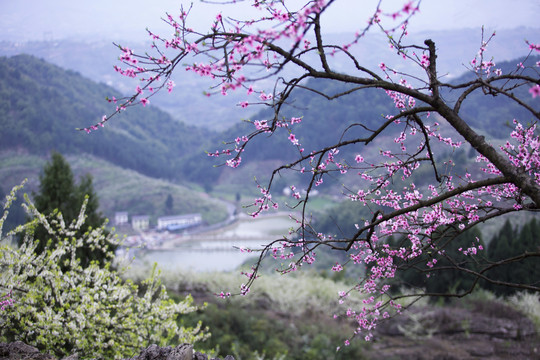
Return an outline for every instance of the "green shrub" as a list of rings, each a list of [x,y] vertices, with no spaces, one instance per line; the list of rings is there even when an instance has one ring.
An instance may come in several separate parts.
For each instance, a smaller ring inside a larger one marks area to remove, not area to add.
[[[177,322],[179,316],[197,310],[189,296],[177,303],[169,298],[155,268],[143,283],[142,290],[131,281],[124,281],[121,276],[127,269],[118,265],[119,270],[112,270],[111,265],[115,258],[114,253],[105,245],[119,242],[102,227],[87,231],[81,237],[76,236],[84,221],[85,202],[78,217],[70,224],[65,223],[60,212],[49,219],[37,211],[34,205],[26,198],[25,210],[35,219],[3,236],[1,230],[9,207],[15,195],[13,190],[5,202],[4,215],[0,220],[0,238],[2,242],[0,249],[0,295],[9,294],[14,303],[0,312],[0,340],[9,342],[19,340],[60,357],[77,352],[80,358],[112,359],[132,356],[142,348],[154,343],[163,346],[172,343],[188,342],[193,343],[204,338],[200,323],[192,327],[180,327]],[[45,247],[44,251],[38,254],[35,250],[39,243],[29,236],[29,230],[38,224],[43,226],[54,240],[54,248]],[[82,267],[76,252],[84,246],[100,249],[106,256],[104,265],[92,260],[88,267]],[[9,235],[25,234],[20,248],[13,248],[6,244]]]

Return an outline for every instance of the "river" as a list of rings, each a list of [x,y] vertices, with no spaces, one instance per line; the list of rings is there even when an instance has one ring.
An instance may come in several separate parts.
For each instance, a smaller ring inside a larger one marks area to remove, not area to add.
[[[162,236],[159,246],[137,250],[133,266],[142,266],[157,263],[159,268],[169,271],[180,270],[189,270],[198,272],[213,271],[233,271],[250,258],[258,256],[258,252],[242,252],[239,248],[261,249],[265,245],[288,234],[289,229],[297,224],[291,219],[288,214],[280,213],[262,216],[254,219],[244,215],[228,226],[207,232],[179,234],[147,234],[150,240],[156,236]]]

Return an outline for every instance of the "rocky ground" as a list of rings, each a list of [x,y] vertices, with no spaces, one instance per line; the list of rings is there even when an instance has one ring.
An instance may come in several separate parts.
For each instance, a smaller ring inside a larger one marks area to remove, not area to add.
[[[374,343],[369,351],[368,358],[426,360],[432,359],[449,360],[489,359],[494,360],[512,359],[517,360],[540,359],[540,339],[532,321],[520,313],[500,303],[488,301],[468,303],[464,306],[424,307],[412,310],[408,313],[385,324],[378,329]]]
[[[139,355],[127,360],[208,360],[207,356],[198,352],[193,352],[193,346],[188,344],[182,344],[175,347],[160,347],[153,345],[141,351]],[[37,348],[28,345],[19,341],[12,343],[0,343],[0,360],[56,360],[55,357],[45,354],[40,353]],[[79,358],[77,354],[74,354],[61,360],[78,360]],[[233,356],[226,356],[223,360],[234,360]],[[222,359],[209,359],[212,360],[220,360]]]
[[[374,340],[367,344],[363,359],[406,360],[470,360],[474,359],[501,360],[540,360],[540,334],[532,320],[520,312],[501,302],[493,300],[477,300],[462,299],[445,305],[424,305],[410,308],[400,315],[380,324],[375,333]],[[274,311],[270,299],[262,297],[256,300],[256,307],[270,317],[290,317],[288,315]],[[182,294],[191,293],[197,303],[216,301],[214,297],[204,286],[196,289],[192,288]],[[324,323],[328,319],[320,317],[320,323]],[[310,314],[316,317],[328,314]]]

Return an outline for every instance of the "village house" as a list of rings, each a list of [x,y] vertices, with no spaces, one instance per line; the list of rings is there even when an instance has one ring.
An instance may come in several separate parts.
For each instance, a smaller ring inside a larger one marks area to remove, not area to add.
[[[132,228],[135,230],[139,230],[143,231],[149,229],[149,216],[147,215],[141,215],[137,216],[132,216],[131,221]]]
[[[115,226],[120,226],[127,225],[129,222],[128,212],[122,211],[124,212],[116,212],[115,215]]]
[[[202,223],[202,218],[200,214],[196,213],[195,214],[191,214],[171,216],[167,216],[161,217],[157,219],[157,230],[161,230],[176,231],[185,229],[199,225]]]

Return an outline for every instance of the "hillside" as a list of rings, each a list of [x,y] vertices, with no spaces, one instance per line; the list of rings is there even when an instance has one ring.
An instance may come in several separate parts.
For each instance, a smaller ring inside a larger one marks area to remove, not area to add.
[[[109,41],[99,41],[91,42],[67,40],[56,40],[54,41],[36,41],[21,43],[16,43],[4,41],[0,42],[0,56],[31,55],[67,70],[72,70],[93,81],[113,87],[118,93],[127,94],[132,93],[137,84],[136,80],[122,76],[114,71],[113,66],[119,64],[118,58],[120,54],[120,50]],[[230,105],[240,101],[239,94],[232,94],[227,97],[214,97],[210,99],[203,95],[203,91],[208,89],[211,85],[208,80],[194,74],[181,71],[173,78],[178,85],[172,95],[164,94],[153,98],[151,102],[176,120],[192,125],[218,130],[224,129],[241,118],[242,109]],[[119,42],[141,52],[150,45],[146,42],[131,43]],[[106,96],[102,93],[102,99]]]
[[[158,178],[181,179],[184,175],[182,164],[183,159],[197,152],[201,147],[202,139],[208,138],[208,132],[203,129],[190,126],[172,119],[169,115],[152,106],[134,108],[122,114],[108,124],[106,131],[96,131],[89,135],[74,128],[89,126],[97,122],[102,116],[111,112],[113,106],[105,101],[106,96],[118,96],[118,92],[112,88],[102,84],[98,84],[72,71],[65,70],[28,55],[19,55],[10,58],[0,57],[0,122],[2,129],[0,136],[0,151],[16,149],[34,154],[46,154],[51,150],[74,154],[87,153],[107,160],[118,166],[135,170],[146,175]],[[199,155],[204,156],[201,149]]]
[[[65,70],[28,55],[20,55],[9,58],[0,57],[0,160],[0,181],[3,193],[7,193],[13,186],[28,178],[29,182],[24,191],[29,193],[37,189],[39,174],[50,152],[54,150],[66,155],[77,176],[89,172],[94,176],[95,187],[100,198],[101,208],[107,217],[112,217],[115,211],[128,211],[132,214],[148,214],[159,216],[162,212],[165,199],[169,193],[175,198],[176,212],[181,213],[201,212],[207,222],[213,223],[223,220],[227,215],[225,207],[213,201],[196,186],[186,180],[187,174],[193,174],[186,169],[183,163],[186,158],[197,157],[195,163],[203,162],[207,157],[202,150],[202,145],[209,136],[203,129],[187,126],[154,107],[134,108],[118,117],[105,128],[88,135],[74,128],[88,126],[110,110],[104,96],[116,94],[115,90],[108,86],[91,81],[72,71]],[[182,186],[158,179],[167,179]]]
[[[289,98],[289,103],[283,107],[280,116],[289,119],[293,117],[302,117],[302,123],[294,125],[293,131],[306,153],[334,145],[341,139],[343,140],[366,137],[368,132],[358,125],[360,123],[370,129],[376,129],[385,119],[385,115],[398,113],[392,100],[381,89],[365,89],[330,101],[308,90],[297,88]],[[533,119],[530,113],[512,100],[501,95],[496,97],[486,96],[480,88],[468,97],[461,109],[460,113],[471,126],[495,141],[507,137],[512,129],[508,126],[515,117],[525,124]],[[285,129],[277,129],[270,140],[263,136],[256,138],[247,146],[247,150],[242,156],[242,165],[235,171],[242,172],[244,167],[254,167],[255,162],[260,168],[264,163],[267,169],[264,173],[266,177],[277,162],[285,163],[292,160],[295,155],[296,148],[292,146]],[[376,156],[380,148],[394,144],[393,138],[395,131],[402,131],[394,126],[385,130],[375,146],[352,145],[347,148],[341,148],[339,158],[361,152],[364,157]],[[313,79],[303,85],[332,95],[347,91],[352,86],[323,80]],[[236,125],[224,132],[220,139],[231,140],[238,136],[247,135],[255,130],[253,124],[244,122]],[[532,98],[524,86],[513,91],[517,96],[533,107],[539,108],[538,102]],[[469,161],[473,161],[476,155],[460,152],[455,153],[455,160],[463,170]],[[517,59],[496,64],[505,73],[515,70],[517,65],[522,59]],[[272,119],[274,115],[271,110],[265,109],[250,118],[253,120]],[[451,91],[444,89],[443,95],[451,105],[463,90]],[[471,72],[465,72],[450,83],[455,84],[471,80],[475,75]],[[527,58],[526,65],[534,64],[540,57],[536,56]],[[259,173],[257,178],[266,178]],[[243,174],[249,179],[253,175]]]
[[[153,106],[132,108],[108,123],[106,128],[88,134],[73,130],[93,123],[111,109],[103,97],[117,93],[113,88],[92,81],[70,70],[65,70],[28,55],[18,55],[10,58],[0,57],[0,124],[3,130],[0,134],[0,148],[4,160],[11,156],[40,156],[41,162],[34,158],[33,171],[36,179],[45,157],[52,149],[74,158],[84,157],[104,162],[110,167],[130,169],[151,178],[167,179],[180,184],[196,183],[208,190],[214,189],[229,196],[254,190],[253,176],[263,183],[274,167],[292,158],[295,150],[285,133],[274,135],[271,141],[260,137],[251,143],[243,157],[243,165],[234,171],[225,167],[212,167],[225,159],[209,159],[204,152],[220,148],[220,143],[254,131],[253,125],[244,122],[222,132],[213,132],[177,121]],[[386,115],[396,111],[392,101],[382,90],[370,89],[329,101],[309,91],[299,89],[291,96],[292,102],[284,108],[283,116],[303,117],[302,123],[295,125],[295,134],[307,151],[333,145],[350,125],[360,122],[373,129]],[[514,116],[527,121],[529,116],[504,99],[472,94],[462,109],[464,115],[471,124],[492,137],[504,136],[505,126]],[[319,80],[308,84],[332,94],[346,90],[347,86]],[[352,127],[345,135],[345,139],[366,135],[365,131],[358,127]],[[27,175],[21,175],[20,179],[2,182],[4,192]],[[273,115],[267,111],[262,111],[250,119],[269,119]],[[291,178],[280,178],[274,189],[290,185]],[[497,64],[504,70],[514,68],[518,60]],[[6,173],[18,173],[4,163],[2,170]],[[111,217],[112,206],[103,204],[106,214]],[[465,74],[455,81],[467,80],[471,75]],[[104,192],[102,198],[118,194]],[[466,160],[460,166],[466,166],[467,156],[459,155]],[[458,95],[447,93],[449,100]],[[348,151],[361,151],[354,147]]]
[[[218,149],[222,141],[229,141],[253,131],[253,125],[242,122],[222,132],[211,132],[202,127],[194,127],[175,120],[154,106],[132,108],[108,123],[107,128],[90,134],[74,131],[74,128],[92,124],[104,114],[109,113],[112,107],[103,98],[118,93],[115,89],[92,81],[75,72],[63,69],[28,55],[19,55],[9,58],[0,58],[0,123],[4,127],[0,137],[0,151],[15,149],[35,154],[46,154],[52,149],[68,154],[87,153],[122,167],[132,169],[148,176],[186,182],[195,182],[209,189],[217,185],[249,185],[256,169],[261,169],[267,174],[278,161],[286,161],[294,155],[294,148],[286,136],[273,136],[272,142],[259,138],[252,142],[243,156],[243,166],[233,172],[222,167],[213,168],[223,160],[211,161],[204,152]],[[331,145],[341,137],[342,132],[354,123],[360,122],[373,129],[386,115],[395,111],[393,103],[382,90],[370,89],[330,101],[304,89],[299,89],[291,96],[292,102],[284,108],[283,116],[303,116],[303,122],[295,126],[295,134],[307,151]],[[501,137],[507,134],[505,124],[517,117],[526,121],[529,116],[507,99],[486,97],[479,93],[470,96],[462,109],[464,115],[474,127],[485,130],[489,136]],[[335,94],[347,90],[347,86],[318,80],[307,85]],[[344,138],[357,137],[366,134],[360,127],[352,127]],[[496,65],[506,71],[516,66],[518,59]],[[267,110],[255,114],[251,119],[268,119],[273,115]],[[472,75],[466,73],[454,81],[468,80]],[[447,93],[451,101],[458,93]],[[189,114],[194,104],[184,110]]]
[[[78,72],[84,76],[97,82],[109,85],[125,94],[131,92],[135,86],[132,80],[116,74],[113,69],[113,65],[118,64],[119,50],[109,41],[100,40],[86,41],[77,38],[76,40],[60,39],[45,41],[30,41],[26,42],[8,41],[0,41],[0,56],[10,56],[24,54],[29,54],[45,60],[60,67]],[[233,125],[246,116],[246,111],[235,105],[240,102],[244,92],[232,92],[227,97],[217,96],[208,98],[202,93],[210,87],[208,79],[180,70],[173,79],[178,85],[172,95],[155,97],[152,103],[167,112],[175,119],[196,126],[210,128],[221,131]],[[414,33],[409,36],[409,42],[420,43],[429,38],[434,40],[437,45],[439,57],[439,69],[442,74],[447,74],[446,78],[454,78],[465,70],[464,64],[477,53],[481,38],[481,29],[470,29],[435,31]],[[490,44],[488,50],[488,57],[493,56],[497,63],[526,55],[528,49],[523,40],[528,39],[532,41],[538,34],[538,28],[521,27],[513,29],[501,29]],[[398,69],[403,70],[404,62],[389,49],[383,34],[375,32],[350,50],[363,63],[375,68],[382,61]],[[124,40],[119,38],[116,42],[140,52],[149,48],[149,44],[144,42],[145,38],[138,42]],[[350,41],[350,34],[349,33],[324,34],[329,43],[344,44]],[[346,71],[352,64],[336,59],[334,65],[339,70]]]
[[[87,173],[92,174],[94,179],[94,187],[99,198],[101,212],[112,221],[116,211],[127,211],[132,215],[151,215],[151,221],[155,221],[156,217],[165,215],[165,203],[168,195],[172,196],[174,203],[173,213],[183,214],[199,212],[207,223],[215,223],[225,220],[227,216],[227,209],[222,202],[212,199],[189,183],[185,185],[174,184],[164,180],[152,178],[128,169],[121,168],[104,160],[88,154],[66,155],[76,179]],[[30,194],[38,189],[39,183],[39,174],[47,159],[43,156],[20,153],[9,151],[2,151],[0,155],[0,180],[2,197],[15,185],[20,184],[25,178],[29,180],[22,191]],[[24,220],[24,216],[18,208],[13,208],[8,219],[8,229],[14,220]]]
[[[500,139],[508,137],[513,126],[510,126],[514,118],[523,123],[529,123],[534,120],[534,116],[526,109],[509,98],[502,95],[496,96],[491,96],[487,95],[481,90],[477,90],[468,96],[460,109],[460,113],[470,126],[477,129],[482,133],[489,137]],[[529,66],[533,67],[525,70],[524,74],[533,78],[538,77],[538,70],[534,69],[534,64],[540,61],[540,56],[530,56],[525,58],[517,58],[509,61],[499,62],[496,63],[496,68],[501,69],[503,74],[509,74],[516,71],[522,72],[519,64],[522,63],[525,67]],[[528,87],[520,87],[509,92],[535,109],[540,109],[540,104],[528,93]],[[475,79],[475,74],[469,71],[464,73],[451,82],[452,84],[464,83]],[[450,104],[460,96],[462,91],[445,91],[444,96]],[[501,85],[502,81],[494,84],[496,86]],[[510,82],[506,85],[508,86],[513,83]]]

